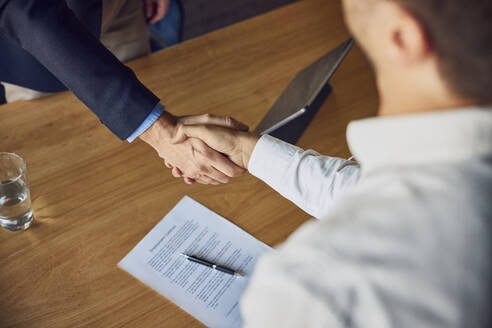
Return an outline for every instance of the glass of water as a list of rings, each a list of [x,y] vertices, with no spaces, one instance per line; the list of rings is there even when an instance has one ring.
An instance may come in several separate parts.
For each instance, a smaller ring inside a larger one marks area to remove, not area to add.
[[[0,226],[8,230],[15,231],[25,230],[29,228],[33,220],[33,215],[31,205],[31,201],[26,172],[26,165],[24,160],[16,154],[10,153],[0,152]]]

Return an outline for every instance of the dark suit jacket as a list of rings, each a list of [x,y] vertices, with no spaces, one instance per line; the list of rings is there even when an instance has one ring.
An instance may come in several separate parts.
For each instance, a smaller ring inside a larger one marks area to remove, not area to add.
[[[107,127],[121,139],[125,139],[134,132],[150,113],[160,100],[155,95],[139,82],[134,73],[109,52],[99,41],[102,7],[102,0],[0,0],[0,80],[45,92],[54,92],[69,89],[94,112]]]

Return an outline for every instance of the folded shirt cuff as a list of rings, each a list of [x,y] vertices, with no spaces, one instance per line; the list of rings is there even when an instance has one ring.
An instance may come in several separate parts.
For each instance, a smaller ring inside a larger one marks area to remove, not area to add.
[[[248,169],[251,174],[262,180],[271,186],[277,186],[283,178],[284,174],[292,163],[292,159],[297,153],[303,150],[296,146],[287,143],[281,140],[268,135],[263,135],[257,143],[250,158]]]
[[[149,128],[153,125],[162,114],[164,112],[165,108],[162,104],[159,103],[147,117],[143,122],[127,139],[127,141],[131,143]]]

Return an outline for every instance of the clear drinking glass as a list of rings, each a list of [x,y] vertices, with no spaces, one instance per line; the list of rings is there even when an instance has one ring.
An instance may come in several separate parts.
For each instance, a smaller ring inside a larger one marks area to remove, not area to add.
[[[33,215],[31,205],[31,201],[26,172],[26,165],[24,160],[17,154],[11,153],[0,152],[0,226],[8,230],[15,231],[25,230],[29,228],[33,220]]]

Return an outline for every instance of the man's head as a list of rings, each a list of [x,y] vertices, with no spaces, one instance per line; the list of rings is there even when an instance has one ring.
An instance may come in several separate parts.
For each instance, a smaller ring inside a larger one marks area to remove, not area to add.
[[[349,27],[375,67],[382,103],[381,114],[393,114],[401,112],[424,111],[474,104],[492,104],[492,0],[344,0],[345,14]]]

